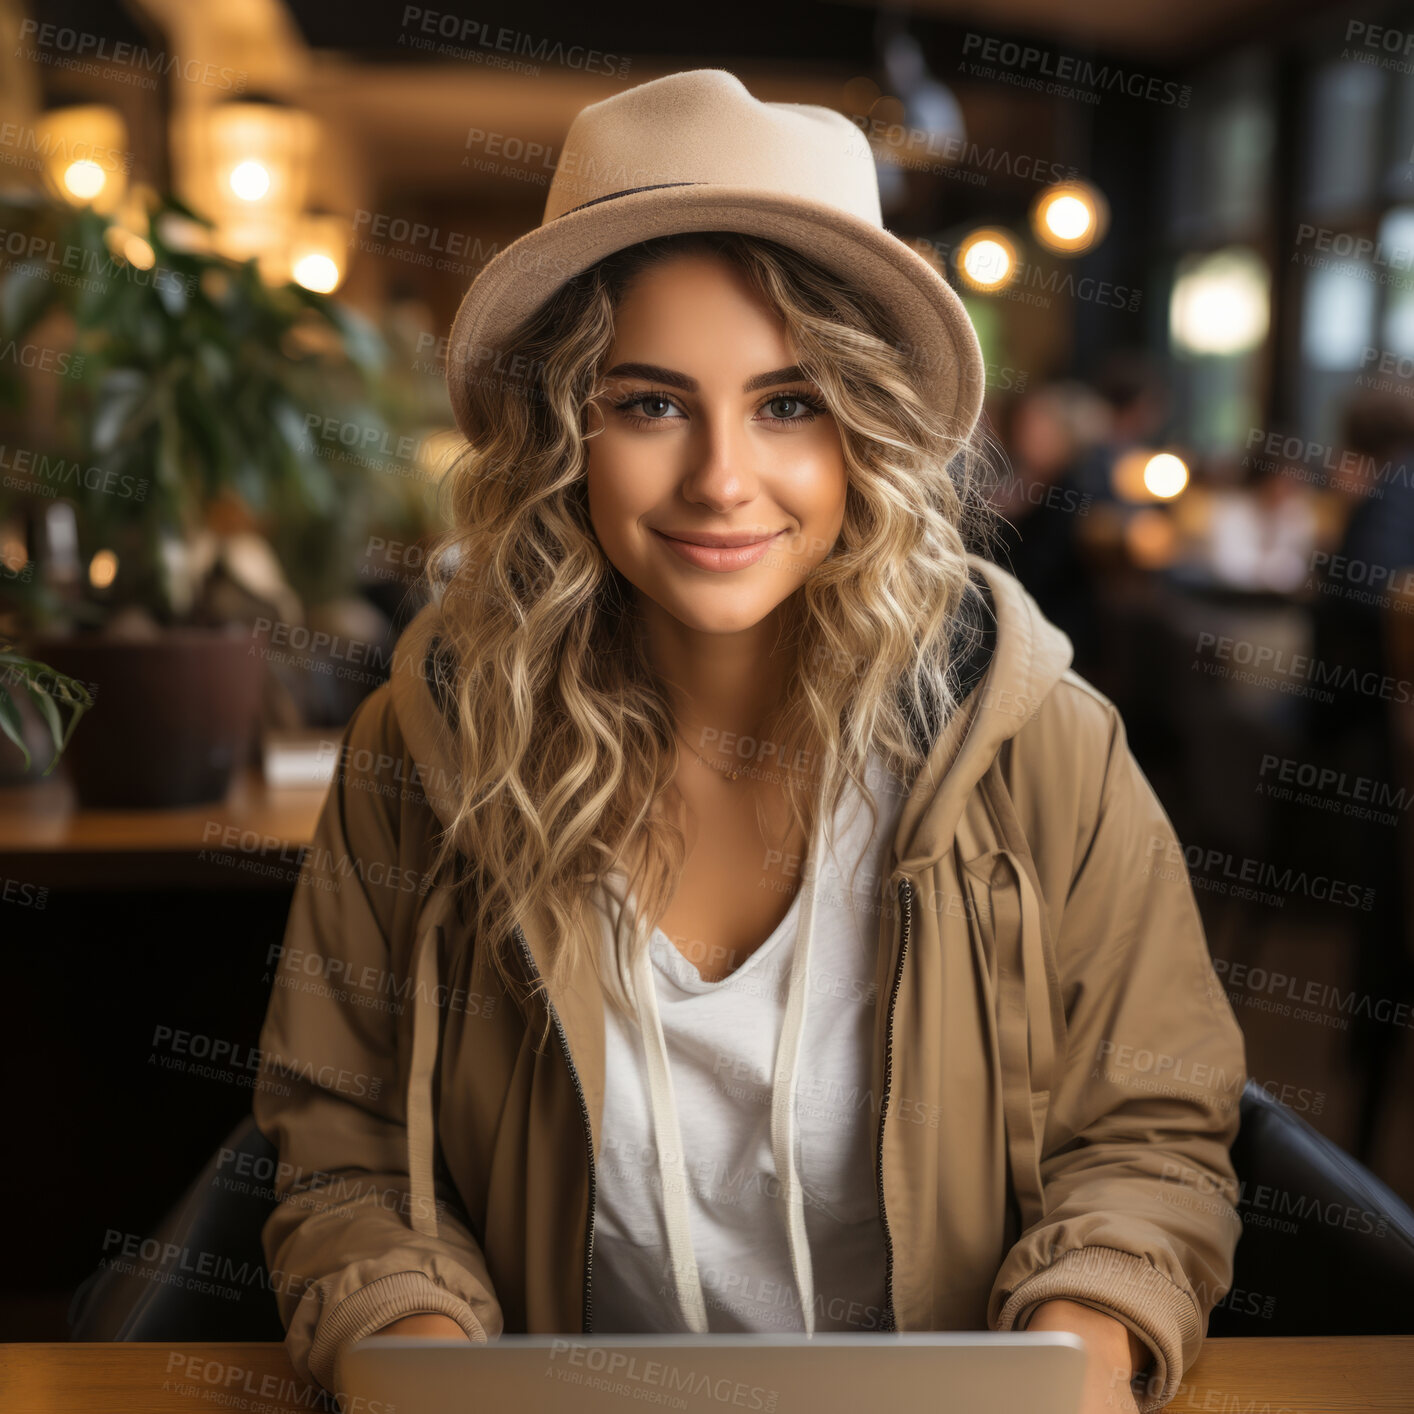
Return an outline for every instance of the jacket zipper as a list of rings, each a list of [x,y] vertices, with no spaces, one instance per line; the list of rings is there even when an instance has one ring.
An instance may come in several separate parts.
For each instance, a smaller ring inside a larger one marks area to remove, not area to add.
[[[584,1251],[584,1265],[582,1289],[582,1334],[592,1331],[592,1268],[596,1199],[596,1173],[594,1160],[591,1121],[584,1092],[570,1053],[567,1036],[553,1007],[546,999],[559,1042],[574,1085],[583,1123],[588,1163],[588,1186],[589,1208]],[[515,929],[528,966],[534,978],[540,981],[540,975],[521,928],[518,924]]]
[[[892,1076],[892,1048],[895,1007],[911,930],[913,896],[912,881],[905,877],[899,882],[902,922],[901,943],[887,1009],[886,1044],[879,1119],[876,1167],[879,1212],[884,1231],[886,1255],[885,1308],[881,1330],[897,1330],[893,1301],[893,1243],[887,1220],[883,1184],[884,1127]]]

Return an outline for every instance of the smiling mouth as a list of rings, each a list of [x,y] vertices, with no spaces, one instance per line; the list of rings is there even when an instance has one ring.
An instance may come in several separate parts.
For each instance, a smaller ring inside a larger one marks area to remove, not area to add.
[[[754,531],[725,534],[703,532],[678,535],[660,530],[656,533],[680,542],[710,548],[741,548],[762,543],[775,538],[780,532],[758,532]]]
[[[651,532],[659,538],[679,557],[698,568],[720,572],[744,568],[761,560],[773,544],[784,534],[784,530],[762,536],[753,534],[747,539],[740,535],[704,537],[688,541],[655,529]]]

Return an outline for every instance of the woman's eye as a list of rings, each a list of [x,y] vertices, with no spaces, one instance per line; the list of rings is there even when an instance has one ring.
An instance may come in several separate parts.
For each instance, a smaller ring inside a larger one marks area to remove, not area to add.
[[[674,399],[661,394],[649,393],[636,396],[616,404],[618,410],[631,420],[648,421],[676,420],[685,415]],[[767,421],[810,421],[822,409],[805,396],[797,394],[778,394],[760,405],[760,413]]]

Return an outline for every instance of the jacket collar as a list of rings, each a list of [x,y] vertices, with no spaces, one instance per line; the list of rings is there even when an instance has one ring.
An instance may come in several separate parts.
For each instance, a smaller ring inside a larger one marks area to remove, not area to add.
[[[914,875],[938,859],[952,844],[958,820],[971,793],[991,766],[1003,745],[1020,731],[1069,667],[1074,653],[1067,634],[1045,618],[1032,596],[1010,572],[983,558],[969,554],[970,569],[985,582],[995,646],[975,688],[937,734],[900,817],[894,844],[895,870]]]

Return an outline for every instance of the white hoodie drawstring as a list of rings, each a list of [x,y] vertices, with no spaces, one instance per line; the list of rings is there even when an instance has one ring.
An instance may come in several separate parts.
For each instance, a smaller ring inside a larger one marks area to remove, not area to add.
[[[814,1331],[814,1290],[812,1265],[805,1227],[803,1192],[795,1161],[795,1089],[808,994],[809,956],[826,835],[826,811],[817,811],[816,843],[807,861],[808,876],[792,963],[772,1088],[772,1142],[775,1167],[787,1216],[788,1242],[807,1336]],[[659,1013],[648,945],[637,946],[634,967],[634,1000],[647,1058],[647,1079],[658,1152],[670,1262],[679,1303],[690,1332],[705,1333],[709,1329],[705,1301],[691,1239],[687,1178],[674,1093]]]

